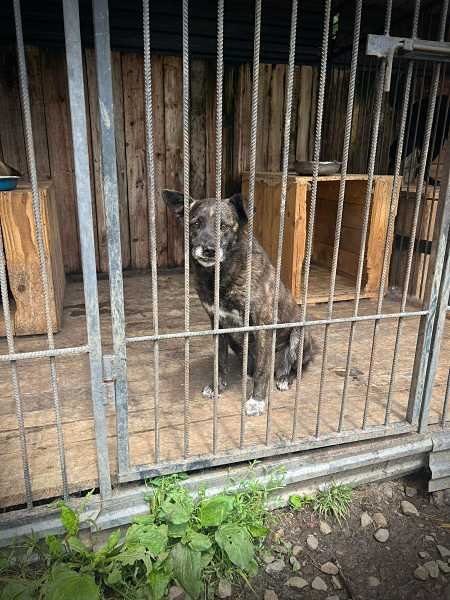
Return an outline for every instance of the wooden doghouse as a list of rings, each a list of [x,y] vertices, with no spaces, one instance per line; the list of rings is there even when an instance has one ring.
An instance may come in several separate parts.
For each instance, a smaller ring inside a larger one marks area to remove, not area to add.
[[[31,189],[29,185],[21,184],[15,191],[0,192],[0,224],[3,240],[10,297],[11,316],[13,331],[16,335],[42,334],[47,332],[47,327],[43,289],[41,278],[38,245],[34,221]],[[53,332],[60,330],[63,306],[65,279],[58,219],[54,188],[51,182],[46,182],[39,185],[44,251],[49,287],[49,301]],[[3,312],[0,306],[0,336],[5,335]]]
[[[340,175],[319,176],[308,298],[309,302],[326,302],[329,298],[330,272],[333,249],[338,202]],[[302,291],[301,287],[302,269],[305,255],[310,193],[312,177],[289,175],[288,181],[281,277],[284,283],[292,292],[297,301],[301,303]],[[354,299],[367,183],[367,175],[347,175],[341,238],[336,281],[335,300],[349,300]],[[370,215],[363,269],[361,298],[372,298],[377,296],[379,291],[392,191],[393,176],[374,176]],[[255,184],[255,234],[275,265],[277,255],[281,185],[281,173],[257,173]],[[243,177],[243,194],[248,196],[248,172]],[[393,205],[395,211],[397,203],[395,198]]]

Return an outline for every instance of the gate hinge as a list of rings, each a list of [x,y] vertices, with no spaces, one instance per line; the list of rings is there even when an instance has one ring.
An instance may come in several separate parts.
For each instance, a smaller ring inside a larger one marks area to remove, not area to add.
[[[427,40],[416,38],[397,37],[386,35],[382,35],[368,34],[367,39],[366,54],[385,59],[387,61],[384,85],[384,89],[386,92],[390,91],[393,59],[396,52],[400,52],[408,57],[409,53],[413,53],[409,58],[415,58],[437,60],[450,60],[450,43]]]
[[[116,377],[115,368],[115,355],[104,355],[103,358],[103,398],[105,406],[111,403],[115,406],[115,381]]]

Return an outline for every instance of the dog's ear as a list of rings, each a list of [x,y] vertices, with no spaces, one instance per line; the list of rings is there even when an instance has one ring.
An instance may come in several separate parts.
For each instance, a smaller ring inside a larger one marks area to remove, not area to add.
[[[229,201],[233,206],[237,214],[240,225],[245,225],[248,221],[248,217],[243,197],[241,193],[234,193],[229,199]]]
[[[176,217],[179,221],[183,221],[184,213],[184,193],[172,190],[164,189],[161,193],[162,198],[167,205],[174,213]],[[191,197],[188,203],[192,204],[193,201]]]

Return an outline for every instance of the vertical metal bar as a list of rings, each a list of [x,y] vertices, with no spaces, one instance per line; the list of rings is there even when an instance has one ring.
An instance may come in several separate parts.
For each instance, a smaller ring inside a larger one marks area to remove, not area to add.
[[[16,32],[19,73],[20,93],[24,123],[26,152],[32,192],[32,200],[35,232],[38,249],[40,274],[46,322],[48,349],[55,349],[53,334],[53,322],[50,304],[49,282],[44,243],[40,199],[32,126],[31,109],[28,80],[23,36],[21,14],[20,0],[14,0],[14,11]],[[63,434],[55,357],[51,357],[49,361],[54,413],[57,433],[59,461],[64,498],[67,499],[69,494],[68,487]]]
[[[118,465],[119,472],[125,472],[129,467],[128,428],[128,397],[126,363],[125,319],[120,230],[120,223],[114,119],[111,54],[109,24],[108,0],[93,0],[93,15],[98,96],[98,110],[100,125],[100,136],[103,198],[105,211],[108,251],[110,295],[111,299],[112,336],[114,356],[116,421]]]
[[[442,412],[441,417],[441,426],[444,427],[445,423],[448,419],[447,420],[448,414],[448,408],[450,397],[450,370],[449,368],[447,379],[446,389],[444,399]]]
[[[328,319],[332,318],[336,279],[344,206],[346,183],[347,170],[349,155],[351,133],[353,117],[353,109],[357,68],[359,44],[362,7],[362,0],[357,0],[354,25],[354,31],[350,72],[343,146],[342,155],[342,162],[335,233],[332,262],[330,277],[328,312]],[[328,338],[330,325],[328,323],[325,327],[320,381],[319,396],[316,420],[316,436],[319,437],[320,433],[320,419],[324,388],[326,379],[328,352]],[[296,420],[297,410],[297,405],[295,405],[294,412],[294,423]],[[341,419],[343,413],[341,404]]]
[[[218,0],[217,33],[217,63],[216,86],[216,193],[215,216],[215,255],[214,278],[214,329],[218,330],[220,325],[219,320],[220,286],[220,251],[221,217],[222,175],[222,121],[223,99],[223,70],[224,16],[224,0]],[[219,358],[219,336],[214,334],[214,403],[213,426],[213,453],[217,453],[219,440],[218,413]]]
[[[396,157],[391,195],[387,229],[384,248],[382,271],[380,280],[377,307],[377,314],[381,314],[385,288],[389,265],[390,250],[394,233],[395,216],[397,211],[397,204],[400,191],[400,168],[402,159],[404,139],[408,109],[413,65],[409,62],[404,94],[404,98]],[[367,384],[363,423],[363,429],[367,426],[370,392],[372,382],[374,359],[376,354],[378,329],[380,322],[377,318],[374,323],[369,366],[368,379]],[[415,9],[413,18],[412,37],[417,37],[417,32],[420,7],[420,0],[416,0]],[[386,414],[389,414],[393,389],[390,384],[385,414],[385,422],[386,420]],[[391,371],[392,378],[391,382],[393,386],[393,378],[395,371],[395,366],[397,355],[395,352],[398,348],[399,338],[396,342],[393,361],[393,367]]]
[[[309,279],[311,263],[316,204],[317,196],[318,177],[321,143],[322,126],[328,51],[329,32],[331,9],[331,0],[326,0],[325,5],[321,57],[319,87],[316,117],[315,138],[313,158],[313,178],[310,197],[310,208],[307,231],[306,250],[304,264],[303,292],[300,321],[305,321],[306,319]],[[296,412],[297,414],[300,395],[300,382],[302,375],[302,368],[304,348],[305,330],[303,326],[300,331],[300,335],[297,362],[297,368],[296,391],[294,409],[294,421],[293,426],[292,439],[295,439],[297,432],[297,423]]]
[[[76,194],[80,227],[80,239],[88,340],[91,378],[91,391],[96,432],[97,460],[100,492],[105,499],[111,495],[111,485],[108,450],[106,421],[103,400],[102,354],[96,271],[94,238],[93,233],[92,207],[86,121],[84,88],[78,0],[63,0],[63,7],[67,68],[74,158]]]
[[[153,117],[152,76],[150,40],[150,27],[149,0],[143,0],[143,27],[144,49],[144,76],[145,98],[146,140],[146,158],[149,196],[148,200],[149,210],[149,229],[152,295],[152,311],[154,335],[159,335],[159,311],[157,257],[156,205],[155,192],[155,175],[154,152]],[[153,344],[154,366],[154,432],[155,462],[160,463],[160,436],[159,405],[160,378],[159,373],[159,341],[155,340]]]
[[[189,19],[188,8],[189,0],[183,0],[182,7],[182,34],[183,56],[183,171],[184,193],[184,320],[186,333],[190,330],[190,288],[189,249],[189,218],[190,196],[190,175],[189,171],[190,165],[189,128]],[[184,429],[183,455],[185,459],[189,456],[190,448],[190,340],[187,336],[184,341],[185,358],[184,363]]]
[[[10,360],[12,387],[13,395],[18,426],[21,457],[25,491],[25,497],[28,509],[33,507],[32,487],[27,445],[23,406],[18,378],[17,367],[16,361]],[[6,265],[2,233],[0,228],[0,286],[1,300],[3,311],[8,350],[10,355],[15,353],[15,349],[12,328],[12,324],[7,284]]]
[[[291,124],[293,90],[296,46],[297,18],[297,14],[298,4],[297,0],[292,0],[289,57],[287,77],[286,103],[282,157],[282,166],[281,189],[279,227],[277,255],[275,274],[275,283],[272,321],[274,324],[278,322],[278,314],[281,268],[284,234],[285,214],[288,176],[289,148]],[[266,445],[270,444],[271,432],[271,401],[273,390],[273,376],[275,368],[276,348],[276,328],[272,332],[272,341],[269,385],[268,389],[267,404],[266,437]]]
[[[448,257],[448,241],[450,217],[450,156],[445,164],[445,180],[440,192],[442,196],[438,205],[435,233],[433,240],[427,280],[427,290],[425,302],[429,312],[420,322],[407,415],[407,420],[414,424],[418,421],[420,412],[419,432],[425,431],[428,425],[428,417],[434,379],[437,366],[437,361],[444,324],[446,308],[450,292],[450,261]],[[434,69],[429,106],[426,124],[422,158],[419,173],[413,222],[409,251],[405,287],[409,282],[416,230],[427,157],[441,65],[437,64]],[[443,41],[445,37],[449,0],[443,0],[439,40]]]
[[[248,213],[247,236],[246,286],[246,291],[244,315],[244,326],[248,328],[250,319],[250,300],[251,294],[252,260],[254,222],[254,197],[255,185],[258,105],[259,77],[260,40],[261,36],[261,0],[255,0],[255,19],[253,65],[252,93],[251,104],[251,124],[249,158],[249,175],[247,213]],[[242,384],[241,417],[240,430],[240,448],[243,449],[245,438],[245,405],[247,398],[247,375],[248,361],[249,333],[245,331],[243,345]]]
[[[358,312],[361,293],[362,278],[370,212],[373,180],[378,144],[379,129],[380,123],[383,98],[383,92],[386,64],[385,60],[379,65],[372,134],[369,157],[368,173],[361,238],[358,265],[353,316],[357,316]],[[347,352],[346,367],[343,391],[341,402],[341,414],[340,418],[339,431],[342,431],[344,424],[344,418],[351,364],[351,356],[356,322],[352,322],[350,328],[348,347]],[[389,35],[390,15],[392,7],[392,1],[388,0],[386,9],[385,28],[385,34]],[[364,428],[366,417],[366,410],[363,419],[363,426]]]

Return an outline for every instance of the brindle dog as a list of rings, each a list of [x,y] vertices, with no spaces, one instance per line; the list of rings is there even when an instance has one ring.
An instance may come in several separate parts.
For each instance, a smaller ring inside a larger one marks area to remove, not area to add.
[[[248,242],[247,215],[241,193],[221,201],[220,275],[219,328],[243,327],[246,293],[246,266]],[[214,325],[215,217],[216,199],[190,200],[189,220],[190,226],[190,264],[199,298]],[[253,245],[250,314],[250,325],[272,324],[272,316],[275,281],[275,271],[266,253],[254,237]],[[253,378],[253,394],[247,401],[245,407],[247,415],[261,415],[264,411],[269,384],[272,333],[269,329],[249,333],[248,375]],[[295,379],[297,370],[297,357],[300,335],[299,328],[277,329],[276,344],[275,379],[278,390],[287,390]],[[228,360],[229,346],[242,360],[243,350],[243,334],[232,334],[219,335],[219,393],[227,387]],[[298,307],[290,292],[280,283],[278,318],[280,323],[298,321],[300,315]],[[184,208],[184,194],[164,189],[161,196],[179,220],[183,222]],[[313,359],[313,339],[306,328],[304,341],[303,368]],[[213,397],[213,385],[207,385],[202,392],[207,397]]]

